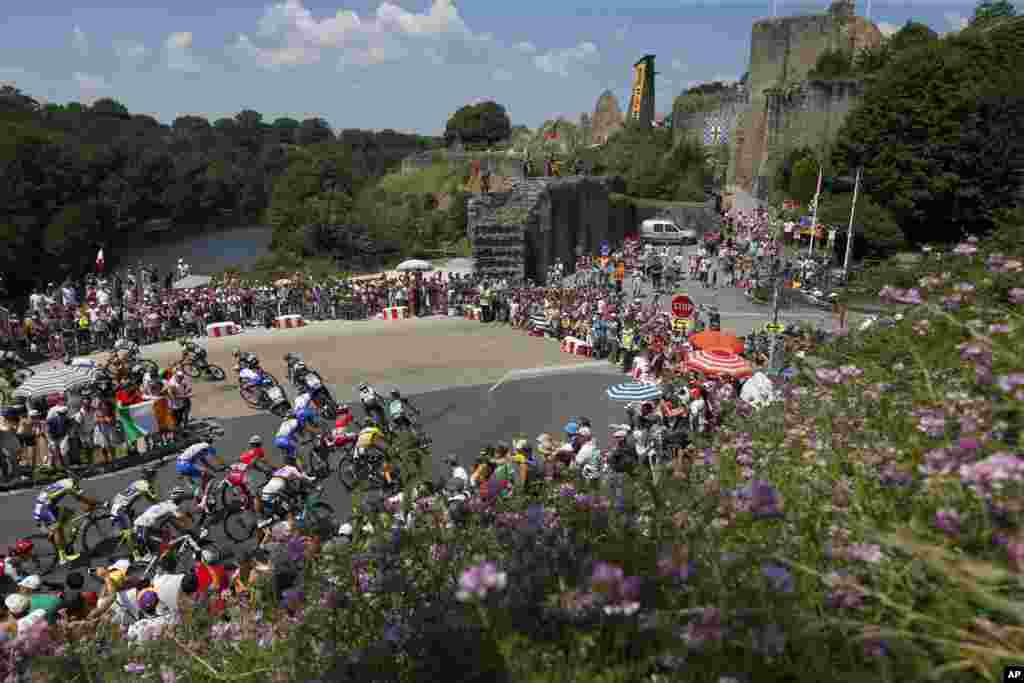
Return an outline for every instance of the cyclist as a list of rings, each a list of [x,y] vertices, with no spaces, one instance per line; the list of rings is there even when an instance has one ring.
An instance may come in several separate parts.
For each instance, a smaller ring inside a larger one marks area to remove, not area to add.
[[[235,348],[233,352],[233,356],[237,364],[240,368],[244,368],[252,370],[259,371],[260,367],[260,362],[256,354],[251,352],[244,352],[239,348]]]
[[[354,419],[350,408],[346,405],[339,405],[336,411],[336,419],[334,427],[336,431],[344,431],[353,423]]]
[[[407,398],[403,398],[398,390],[392,390],[390,393],[390,400],[388,404],[388,413],[393,427],[397,429],[405,429],[412,430],[414,426],[409,414],[418,415],[418,410],[411,404]]]
[[[387,421],[382,398],[373,387],[364,382],[358,386],[360,401],[368,417],[372,418],[380,425],[386,425]]]
[[[110,513],[118,529],[122,531],[129,529],[133,525],[130,516],[130,512],[136,501],[144,497],[156,504],[158,500],[153,483],[159,470],[155,467],[148,467],[142,471],[142,478],[130,484],[126,489],[115,495],[111,503]]]
[[[260,524],[261,529],[268,530],[274,519],[283,513],[286,517],[291,527],[295,526],[294,511],[287,504],[287,493],[296,491],[295,486],[302,482],[315,483],[316,479],[302,472],[297,465],[296,456],[287,454],[284,457],[284,465],[274,471],[269,481],[262,488],[260,494],[264,519]]]
[[[386,447],[387,443],[383,430],[371,419],[367,419],[363,423],[357,442],[355,452],[355,457],[362,457],[369,451],[375,451],[381,456],[382,462],[381,472],[386,482],[389,486],[394,483],[393,474],[393,468],[389,461]]]
[[[264,471],[272,471],[278,467],[268,460],[266,453],[262,446],[262,439],[260,435],[252,435],[247,444],[251,447],[242,453],[238,462],[231,466],[232,473],[248,487],[248,471],[250,467]],[[255,498],[256,511],[260,513],[260,498]]]
[[[68,555],[65,545],[64,526],[70,518],[70,512],[59,505],[68,495],[74,498],[88,510],[92,510],[98,505],[98,501],[83,494],[78,480],[72,476],[57,481],[43,488],[38,495],[34,505],[33,518],[47,533],[57,550],[59,563],[64,564],[79,558],[79,554]]]
[[[185,533],[191,525],[192,521],[189,513],[179,507],[180,503],[193,498],[193,494],[184,487],[176,487],[170,492],[168,500],[160,502],[147,508],[133,523],[137,551],[135,553],[136,561],[143,562],[150,562],[154,556],[154,550],[164,540],[154,536],[168,520],[180,533]],[[144,555],[139,551],[145,551]]]
[[[216,449],[207,442],[199,442],[186,448],[176,459],[176,471],[178,475],[188,478],[193,487],[193,491],[202,495],[199,504],[200,509],[206,510],[205,490],[209,479],[209,465],[208,458],[218,455]],[[223,458],[217,458],[217,466],[224,466]],[[201,479],[198,488],[196,488],[196,478]]]
[[[274,445],[281,450],[284,456],[296,456],[299,446],[299,438],[308,431],[313,434],[318,434],[322,431],[318,425],[319,417],[316,411],[307,406],[304,410],[283,420],[275,436]]]
[[[293,404],[293,413],[296,418],[302,419],[302,415],[307,412],[307,409],[318,415],[320,408],[320,399],[310,392],[306,391],[297,395]]]

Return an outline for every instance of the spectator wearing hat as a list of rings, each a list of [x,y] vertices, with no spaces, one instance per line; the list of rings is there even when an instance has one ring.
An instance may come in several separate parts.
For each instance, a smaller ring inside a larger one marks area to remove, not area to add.
[[[153,640],[155,636],[174,623],[174,616],[168,613],[157,613],[160,602],[157,591],[150,587],[138,590],[136,601],[136,609],[139,619],[129,626],[126,636],[127,641],[132,642],[143,640]]]
[[[30,597],[22,593],[14,593],[7,596],[4,603],[8,613],[8,618],[3,624],[3,631],[12,636],[20,636],[26,634],[35,624],[46,620],[46,613],[42,610],[32,610]]]
[[[52,624],[56,623],[58,611],[62,608],[62,601],[60,597],[54,594],[40,593],[39,590],[43,585],[41,577],[37,575],[30,575],[18,581],[18,592],[29,597],[31,611],[41,610],[45,613],[48,623]]]

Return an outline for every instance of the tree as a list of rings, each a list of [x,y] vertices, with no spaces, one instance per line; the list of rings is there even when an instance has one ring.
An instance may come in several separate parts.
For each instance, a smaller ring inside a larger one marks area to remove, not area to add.
[[[996,18],[1016,16],[1016,7],[1008,0],[982,0],[976,7],[971,22],[972,25],[982,23]]]
[[[906,238],[891,213],[874,202],[870,196],[858,194],[854,218],[855,246],[862,241],[864,248],[860,251],[865,251],[873,255],[889,255],[906,246]],[[823,195],[818,212],[818,223],[837,228],[841,235],[845,236],[848,228],[853,196],[851,192],[837,195]],[[845,245],[845,237],[836,241]]]
[[[89,109],[92,113],[116,116],[129,116],[129,111],[125,105],[114,99],[110,98],[99,98]]]
[[[334,140],[334,135],[328,123],[323,118],[308,118],[303,120],[296,134],[296,142],[300,145],[312,145]]]
[[[789,196],[803,205],[808,205],[815,195],[820,166],[816,160],[810,157],[805,157],[796,161],[793,166],[789,187]]]
[[[475,104],[463,106],[454,113],[447,122],[444,137],[448,144],[458,139],[467,144],[489,146],[508,139],[511,134],[511,123],[504,106],[492,101],[487,101]]]
[[[297,139],[297,133],[300,126],[300,122],[292,118],[284,117],[276,119],[271,125],[271,137],[279,143],[286,144],[295,144]]]
[[[993,210],[1014,203],[1017,190],[1012,177],[1024,154],[1024,119],[1019,112],[1024,91],[1024,31],[1010,30],[960,35],[924,44],[900,55],[878,78],[872,80],[861,102],[846,119],[834,145],[833,167],[849,169],[864,164],[862,189],[891,211],[911,242],[959,239],[965,230],[976,235],[991,230]]]

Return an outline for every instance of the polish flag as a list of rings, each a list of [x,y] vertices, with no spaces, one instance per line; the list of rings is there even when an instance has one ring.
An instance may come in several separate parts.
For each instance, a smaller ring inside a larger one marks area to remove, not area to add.
[[[98,252],[96,259],[96,266],[97,272],[101,273],[103,272],[105,263],[103,249],[101,248]]]

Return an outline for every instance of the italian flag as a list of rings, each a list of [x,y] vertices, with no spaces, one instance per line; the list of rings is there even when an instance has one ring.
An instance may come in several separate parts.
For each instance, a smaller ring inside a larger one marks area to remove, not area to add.
[[[174,421],[168,406],[166,399],[157,399],[127,406],[119,402],[117,406],[118,418],[123,428],[128,442],[133,443],[145,435],[162,431],[171,431],[174,427]]]

